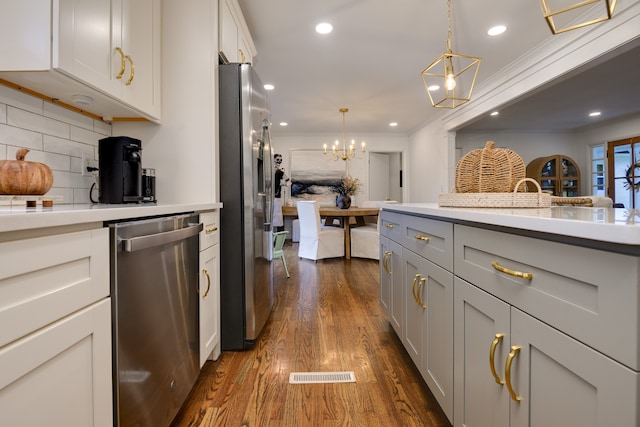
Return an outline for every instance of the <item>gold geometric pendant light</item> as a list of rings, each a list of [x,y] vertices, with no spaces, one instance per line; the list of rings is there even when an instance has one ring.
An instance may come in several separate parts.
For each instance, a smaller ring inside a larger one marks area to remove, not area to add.
[[[447,1],[448,12],[448,25],[447,50],[421,72],[421,76],[433,107],[438,108],[447,108],[452,109],[464,104],[470,100],[481,62],[481,58],[456,53],[452,53],[451,6],[451,0]]]
[[[550,29],[553,34],[557,34],[580,28],[607,20],[612,17],[616,4],[616,0],[585,0],[577,3],[567,0],[541,0],[541,4],[544,16]],[[573,23],[578,16],[584,11],[586,7],[594,5],[597,4],[601,7],[602,16],[598,18],[575,24]]]

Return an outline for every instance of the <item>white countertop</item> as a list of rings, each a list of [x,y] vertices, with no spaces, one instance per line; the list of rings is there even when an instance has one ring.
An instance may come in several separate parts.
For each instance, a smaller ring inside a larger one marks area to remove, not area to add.
[[[0,206],[0,232],[4,232],[87,223],[137,218],[161,215],[169,215],[187,212],[196,212],[222,208],[222,203],[201,203],[199,204],[115,204],[55,205],[49,208],[38,206],[34,208],[29,208],[22,206]]]
[[[550,208],[522,208],[518,209],[502,208],[456,208],[440,207],[435,203],[383,204],[383,210],[395,211],[440,217],[457,221],[468,221],[478,223],[568,236],[585,239],[629,245],[640,245],[640,210],[622,209],[554,206]]]

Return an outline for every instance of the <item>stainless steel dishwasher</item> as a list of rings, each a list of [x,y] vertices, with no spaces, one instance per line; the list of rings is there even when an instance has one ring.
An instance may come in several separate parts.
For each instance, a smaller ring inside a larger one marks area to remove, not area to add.
[[[109,223],[111,240],[111,282],[113,337],[114,425],[121,427],[158,427],[169,426],[195,382],[199,372],[198,275],[199,249],[199,233],[202,229],[198,213],[114,223]]]

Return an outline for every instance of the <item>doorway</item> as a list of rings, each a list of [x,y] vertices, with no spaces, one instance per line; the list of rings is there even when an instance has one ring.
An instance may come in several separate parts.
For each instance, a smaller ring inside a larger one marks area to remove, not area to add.
[[[393,200],[401,203],[403,200],[403,172],[402,167],[403,161],[402,156],[402,152],[369,152],[369,200]]]
[[[635,209],[640,203],[640,136],[616,141],[611,141],[607,143],[608,162],[608,196],[612,199],[615,204],[622,204],[626,208]]]

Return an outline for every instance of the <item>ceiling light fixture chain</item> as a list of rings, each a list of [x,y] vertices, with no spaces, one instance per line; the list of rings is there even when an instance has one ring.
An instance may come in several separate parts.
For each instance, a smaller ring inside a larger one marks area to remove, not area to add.
[[[361,157],[356,156],[355,144],[355,140],[352,139],[349,148],[347,148],[346,139],[346,120],[345,116],[349,109],[344,107],[339,109],[339,111],[342,115],[342,148],[340,148],[340,143],[337,139],[332,146],[331,153],[328,152],[327,148],[327,144],[323,144],[323,153],[326,159],[329,160],[335,161],[339,159],[346,161],[356,158],[360,159],[364,158],[365,148],[365,142],[361,142]]]
[[[480,64],[482,58],[454,53],[452,49],[452,40],[453,36],[452,25],[452,0],[447,0],[447,12],[448,28],[446,46],[446,51],[420,73],[433,108],[447,108],[452,109],[464,104],[469,101],[475,84]],[[444,96],[440,95],[439,90],[444,86]]]

